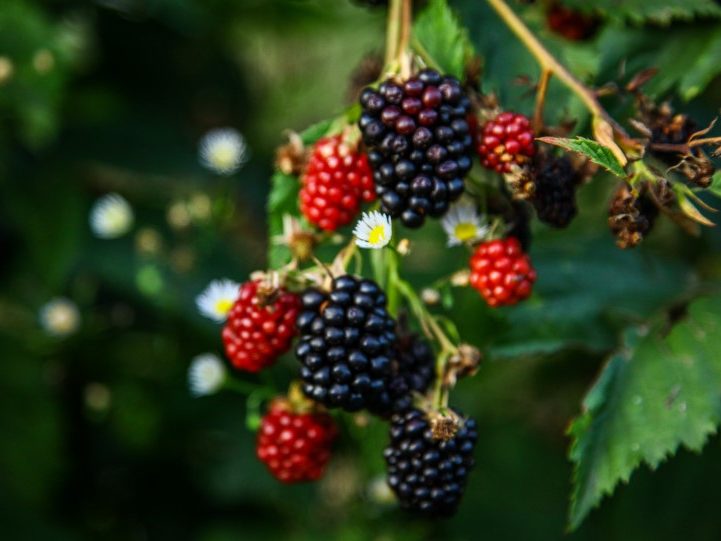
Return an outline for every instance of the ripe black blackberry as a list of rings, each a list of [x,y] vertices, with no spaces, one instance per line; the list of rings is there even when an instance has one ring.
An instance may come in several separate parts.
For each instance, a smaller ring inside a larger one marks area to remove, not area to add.
[[[533,204],[539,220],[554,227],[561,228],[566,228],[577,214],[576,199],[576,190],[579,183],[579,175],[570,160],[564,156],[557,157],[553,156],[546,156],[537,165]]]
[[[467,119],[470,108],[470,101],[456,78],[441,75],[435,70],[426,69],[402,83],[388,78],[378,89],[366,88],[361,94],[360,100],[363,111],[359,121],[383,211],[412,228],[420,227],[428,216],[438,218],[446,213],[451,203],[459,198],[464,190],[464,177],[471,168],[472,139]]]
[[[397,496],[402,507],[429,516],[450,516],[455,512],[463,493],[466,479],[474,463],[473,452],[477,437],[476,422],[471,419],[463,420],[455,433],[448,439],[436,439],[426,413],[417,409],[411,409],[405,412],[394,415],[391,421],[389,446],[385,449],[384,454],[387,465],[388,484]]]
[[[354,2],[360,5],[363,5],[372,7],[387,6],[388,4],[388,0],[354,0]]]
[[[393,347],[396,340],[395,323],[386,310],[386,296],[375,282],[346,275],[334,279],[330,294],[316,289],[308,289],[301,295],[302,309],[296,322],[301,336],[295,352],[302,365],[301,372],[304,393],[310,398],[330,407],[339,407],[348,411],[356,411],[365,408],[375,412],[385,412],[391,409],[390,383],[392,376],[392,363]]]
[[[390,386],[393,412],[400,412],[410,408],[413,400],[413,393],[425,393],[433,382],[435,373],[435,355],[428,342],[416,334],[409,332],[400,326],[397,330],[397,339],[392,371],[393,375]]]

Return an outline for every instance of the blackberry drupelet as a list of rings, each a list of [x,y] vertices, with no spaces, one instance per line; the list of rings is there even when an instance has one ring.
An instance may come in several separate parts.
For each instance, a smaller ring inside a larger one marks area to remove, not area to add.
[[[473,452],[477,437],[476,422],[472,419],[465,419],[451,438],[446,440],[434,439],[430,423],[425,413],[417,409],[412,409],[405,412],[394,415],[391,421],[390,436],[390,443],[384,452],[387,465],[388,483],[397,496],[402,507],[429,516],[451,516],[456,510],[464,490],[466,479],[474,463]]]
[[[576,189],[579,183],[578,175],[570,160],[564,156],[556,157],[550,156],[545,158],[537,165],[535,193],[533,199],[533,204],[539,220],[554,227],[561,228],[566,228],[577,214],[576,199]]]
[[[406,410],[411,407],[414,392],[423,394],[428,390],[434,379],[435,373],[435,356],[433,350],[426,340],[417,335],[399,327],[397,331],[398,336],[393,363],[393,376],[390,386],[393,413]]]
[[[316,289],[308,289],[301,295],[302,309],[296,322],[302,336],[296,348],[296,355],[302,364],[301,373],[304,393],[310,398],[330,407],[339,407],[348,411],[355,411],[366,408],[374,412],[385,412],[391,408],[390,384],[392,377],[392,364],[393,348],[396,340],[395,323],[386,310],[386,296],[375,282],[344,275],[334,279],[331,291],[326,293]]]
[[[360,100],[363,111],[359,121],[383,211],[395,218],[399,218],[406,227],[419,228],[428,216],[438,218],[446,213],[451,203],[459,198],[464,190],[464,177],[471,168],[472,139],[467,119],[471,103],[458,80],[450,76],[442,76],[436,70],[426,69],[402,83],[389,78],[379,86],[378,90],[367,88],[362,92]]]

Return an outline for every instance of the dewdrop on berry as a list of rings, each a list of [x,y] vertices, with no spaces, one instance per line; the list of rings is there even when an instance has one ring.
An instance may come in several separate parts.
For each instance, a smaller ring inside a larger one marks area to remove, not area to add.
[[[96,237],[103,239],[113,239],[121,237],[131,229],[134,221],[134,217],[132,209],[128,202],[121,196],[115,193],[111,193],[101,197],[94,204],[90,212],[89,221],[91,230]]]
[[[242,135],[236,130],[232,128],[212,129],[204,135],[200,142],[199,149],[199,156],[201,164],[208,169],[220,175],[229,175],[235,172],[247,161],[248,155],[247,145]]]
[[[369,249],[379,249],[388,245],[392,237],[392,231],[391,218],[387,215],[377,211],[364,213],[356,225],[354,229],[353,233],[356,238],[356,243],[359,247]]]
[[[188,382],[190,393],[197,397],[209,395],[216,393],[222,386],[226,378],[226,369],[223,363],[219,357],[210,353],[195,356],[191,362],[188,371]]]
[[[238,297],[239,293],[240,284],[229,279],[222,279],[212,281],[201,294],[196,297],[196,305],[200,313],[204,316],[216,322],[221,323],[225,321],[230,310]]]
[[[474,204],[470,201],[461,201],[458,203],[454,204],[443,218],[441,223],[444,230],[448,236],[448,246],[457,246],[462,244],[471,243],[482,238],[488,233],[489,229],[488,225],[482,225],[483,217],[478,213]]]
[[[39,312],[39,320],[42,327],[48,334],[59,337],[70,335],[77,331],[80,325],[81,317],[77,305],[69,299],[63,298],[56,298],[43,305]]]

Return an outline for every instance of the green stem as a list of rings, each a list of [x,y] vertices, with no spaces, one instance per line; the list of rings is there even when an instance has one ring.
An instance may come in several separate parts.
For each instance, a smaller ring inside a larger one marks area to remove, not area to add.
[[[387,270],[386,292],[388,299],[388,312],[395,318],[397,318],[400,302],[400,293],[397,286],[399,279],[399,255],[394,249],[386,249],[384,252]]]
[[[386,35],[386,45],[385,64],[386,70],[397,58],[401,24],[401,13],[403,0],[391,0],[388,11],[388,19]]]

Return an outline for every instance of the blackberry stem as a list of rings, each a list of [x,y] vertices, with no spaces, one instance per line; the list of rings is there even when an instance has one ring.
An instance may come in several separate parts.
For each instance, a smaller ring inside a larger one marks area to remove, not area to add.
[[[386,35],[386,43],[385,66],[387,70],[390,65],[397,57],[397,52],[399,43],[400,27],[400,16],[402,4],[402,0],[391,0],[388,12],[388,19]]]
[[[412,19],[412,0],[390,0],[386,38],[385,70],[390,71],[394,71],[400,68],[401,77],[406,78],[410,76],[411,68],[411,57],[408,52],[411,35]]]
[[[535,58],[541,67],[543,77],[557,76],[559,80],[581,100],[594,118],[594,131],[599,142],[608,145],[624,166],[628,160],[623,151],[615,145],[613,141],[604,136],[604,128],[609,127],[619,138],[623,144],[633,148],[638,147],[637,142],[632,139],[623,128],[603,107],[600,103],[595,92],[585,85],[554,57],[508,5],[505,0],[486,0],[490,5]],[[544,75],[546,71],[549,75]]]

